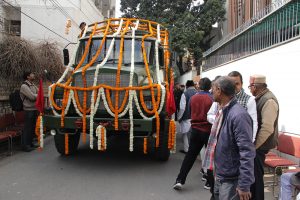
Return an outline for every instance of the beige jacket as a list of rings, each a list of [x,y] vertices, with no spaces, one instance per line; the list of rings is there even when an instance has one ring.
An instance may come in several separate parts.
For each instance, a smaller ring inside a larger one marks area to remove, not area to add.
[[[36,99],[37,97],[38,89],[34,84],[27,80],[25,81],[28,85],[24,84],[24,83],[21,85],[20,92],[21,99],[23,100],[23,108],[26,112],[26,110],[30,111],[33,110],[37,110],[35,106]],[[29,87],[27,86],[29,85]]]

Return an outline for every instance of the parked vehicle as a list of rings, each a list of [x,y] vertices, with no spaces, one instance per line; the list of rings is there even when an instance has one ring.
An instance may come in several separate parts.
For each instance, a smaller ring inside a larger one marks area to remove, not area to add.
[[[170,150],[174,148],[175,136],[175,122],[168,117],[166,112],[167,98],[171,95],[169,87],[173,79],[173,73],[170,64],[170,55],[168,41],[168,31],[162,26],[155,22],[137,19],[123,19],[110,19],[87,26],[79,40],[74,55],[69,63],[68,51],[64,49],[65,64],[69,64],[67,69],[59,81],[49,87],[49,93],[51,110],[44,114],[44,126],[54,134],[55,144],[58,152],[62,155],[76,153],[80,137],[84,141],[88,139],[92,149],[97,141],[98,150],[103,150],[107,148],[106,141],[111,135],[128,134],[130,151],[134,151],[133,141],[141,141],[144,153],[153,153],[158,160],[169,160]]]

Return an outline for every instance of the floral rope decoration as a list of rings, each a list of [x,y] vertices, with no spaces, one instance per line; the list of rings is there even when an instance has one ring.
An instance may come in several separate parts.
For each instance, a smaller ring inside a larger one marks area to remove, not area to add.
[[[129,23],[129,21],[127,21],[125,28],[121,35],[120,46],[119,56],[118,65],[117,73],[116,78],[116,87],[120,87],[120,76],[122,63],[123,55],[124,37],[128,29]],[[118,130],[118,120],[119,108],[118,110],[119,102],[119,90],[115,91],[115,115],[114,124],[115,130]]]
[[[147,154],[147,138],[144,138],[144,143],[143,148],[144,146],[143,150],[144,154]]]
[[[94,129],[93,125],[94,121],[94,116],[99,105],[101,95],[103,98],[103,102],[105,107],[108,112],[108,113],[112,115],[111,111],[107,108],[107,103],[105,98],[103,97],[104,93],[103,89],[101,86],[100,88],[96,88],[96,89],[92,91],[91,105],[90,124],[90,148],[93,149],[93,135]],[[104,65],[107,61],[111,53],[115,41],[115,37],[118,35],[121,30],[122,25],[123,23],[123,19],[120,20],[120,25],[118,26],[118,30],[113,34],[113,38],[108,50],[107,54],[102,62],[96,66],[94,77],[93,87],[96,87],[97,83],[97,79],[100,67],[104,66]],[[110,20],[107,22],[106,31],[104,34],[103,38],[105,37],[106,39],[107,31],[111,26],[110,25]],[[98,95],[96,102],[96,106],[94,103],[95,98],[92,98],[96,96],[96,91],[98,91]],[[125,110],[127,113],[126,109]]]
[[[152,80],[150,76],[150,72],[147,57],[145,47],[145,40],[147,37],[151,37],[154,35],[151,24],[152,23],[148,22],[148,26],[149,28],[150,34],[144,35],[142,38],[142,50],[144,61],[145,66],[148,80],[148,82],[151,87],[151,97],[153,109],[155,113],[156,123],[156,147],[160,146],[159,145],[160,131],[160,119],[159,115],[157,111],[157,107],[154,95],[154,90]]]
[[[156,119],[156,147],[159,147],[160,119],[160,113],[164,106],[166,97],[169,93],[168,73],[170,73],[169,68],[169,61],[165,60],[166,67],[164,85],[162,84],[161,79],[158,58],[158,50],[160,43],[164,48],[168,43],[168,32],[158,24],[147,20],[127,19],[109,19],[103,22],[97,23],[93,26],[89,26],[91,31],[87,31],[87,26],[84,34],[81,39],[89,38],[84,50],[83,55],[68,80],[64,84],[62,82],[66,77],[71,67],[75,60],[75,54],[71,60],[73,61],[67,68],[62,76],[56,84],[51,85],[49,89],[50,105],[53,109],[54,116],[61,116],[61,127],[64,127],[64,118],[67,114],[71,103],[72,103],[77,114],[82,118],[83,124],[83,141],[86,142],[87,118],[89,118],[90,148],[93,148],[94,118],[100,103],[102,99],[105,110],[114,118],[115,129],[118,130],[118,119],[124,116],[129,110],[130,127],[129,146],[129,150],[133,152],[133,127],[134,120],[133,115],[133,106],[136,106],[138,112],[143,119]],[[144,60],[145,68],[148,84],[144,86],[133,86],[134,68],[135,30],[140,30],[147,33],[141,38],[142,44],[142,55]],[[111,86],[104,84],[97,84],[99,74],[107,61],[110,57],[117,37],[120,38],[120,45],[118,65],[115,86]],[[131,62],[129,86],[121,86],[121,71],[123,55],[124,38],[132,34]],[[92,86],[88,86],[86,82],[86,71],[95,63],[101,52],[107,36],[112,38],[111,42],[105,57],[100,64],[96,65],[93,84]],[[149,66],[147,58],[147,54],[145,46],[145,42],[148,38],[155,39],[155,55],[156,59],[155,68],[155,74],[150,74]],[[101,43],[96,52],[88,64],[83,65],[88,54],[93,36],[97,35],[101,35]],[[98,140],[98,148],[102,149],[106,149],[106,130],[104,127],[99,130],[97,126],[96,133]],[[58,87],[62,88],[64,92],[61,106],[56,105],[54,98],[55,88]],[[71,85],[74,73],[81,73],[84,86],[80,87]],[[152,108],[148,108],[145,103],[143,91],[150,90],[151,98]],[[90,109],[87,105],[87,95],[91,91],[91,98]],[[125,94],[121,102],[119,102],[120,92],[124,92]],[[83,101],[79,100],[78,92],[83,93]],[[165,58],[169,57],[169,51],[165,48]],[[110,94],[115,93],[115,97],[112,101]],[[90,33],[87,37],[85,33]],[[170,145],[173,143],[170,139]],[[77,48],[80,46],[77,43]]]
[[[67,132],[65,135],[65,155],[68,155],[69,153],[69,135]]]
[[[96,128],[96,135],[98,138],[98,150],[103,151],[105,151],[107,147],[106,131],[106,128],[104,126],[100,125]]]
[[[44,132],[43,127],[43,116],[44,115],[40,114],[37,119],[36,122],[35,133],[37,137],[38,143],[41,149],[42,147],[43,149],[44,144],[43,139],[44,134],[42,133]]]
[[[168,143],[168,149],[172,149],[170,150],[174,149],[175,138],[175,134],[176,126],[174,119],[172,119],[171,121],[170,119],[169,126]]]

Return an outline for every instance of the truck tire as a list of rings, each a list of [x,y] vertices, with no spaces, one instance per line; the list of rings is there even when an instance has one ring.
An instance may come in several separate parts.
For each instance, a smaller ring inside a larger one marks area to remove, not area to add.
[[[170,150],[168,148],[168,134],[164,132],[160,132],[160,138],[159,147],[155,148],[154,153],[155,159],[159,161],[167,161],[169,158],[170,154]]]
[[[74,154],[77,150],[79,142],[80,137],[80,133],[75,133],[77,134],[69,134],[69,139],[68,137],[69,145],[69,155]],[[66,155],[65,152],[65,136],[66,135],[57,133],[54,137],[55,145],[58,152],[59,153],[62,155]]]

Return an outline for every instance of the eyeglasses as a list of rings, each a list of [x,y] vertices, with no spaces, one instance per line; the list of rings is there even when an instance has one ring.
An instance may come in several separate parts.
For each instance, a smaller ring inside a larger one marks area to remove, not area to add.
[[[248,89],[252,89],[250,88],[256,85],[255,84],[250,84],[248,87]]]

